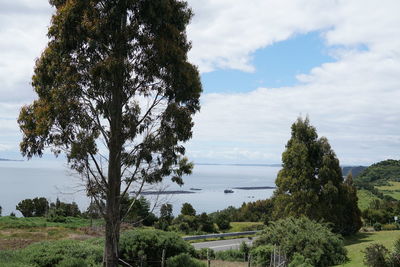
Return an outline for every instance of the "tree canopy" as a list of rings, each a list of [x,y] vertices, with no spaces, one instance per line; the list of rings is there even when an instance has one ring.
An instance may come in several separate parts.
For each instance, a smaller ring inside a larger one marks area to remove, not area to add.
[[[314,220],[332,223],[333,231],[344,234],[351,234],[357,232],[361,225],[360,212],[357,206],[357,201],[356,190],[351,181],[344,183],[340,166],[337,158],[328,141],[325,137],[318,138],[316,130],[309,122],[308,117],[304,120],[300,118],[292,125],[292,130],[291,137],[286,146],[286,150],[282,154],[283,167],[278,174],[276,181],[277,188],[274,197],[274,216],[278,218],[304,215]]]
[[[49,43],[36,63],[32,84],[38,97],[33,103],[22,108],[18,121],[23,134],[23,139],[20,146],[23,154],[28,157],[41,156],[48,147],[56,154],[65,153],[71,168],[78,172],[86,181],[88,195],[94,198],[106,221],[106,242],[105,265],[116,266],[118,261],[118,248],[120,217],[120,199],[134,187],[137,193],[148,183],[157,183],[169,175],[177,184],[183,184],[182,176],[191,172],[192,165],[184,158],[185,150],[183,143],[192,137],[192,115],[200,109],[199,98],[202,90],[198,70],[187,59],[187,54],[191,46],[187,39],[185,29],[192,16],[192,12],[185,1],[173,0],[121,0],[111,1],[49,0],[55,11],[48,32]]]

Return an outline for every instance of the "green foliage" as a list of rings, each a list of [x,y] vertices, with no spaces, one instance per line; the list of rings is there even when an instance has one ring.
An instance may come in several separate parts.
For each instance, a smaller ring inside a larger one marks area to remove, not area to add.
[[[276,181],[277,188],[274,195],[274,217],[279,219],[291,216],[306,216],[312,219],[332,223],[333,229],[336,232],[347,235],[357,232],[361,226],[360,212],[357,205],[357,199],[356,190],[352,183],[351,177],[346,183],[343,179],[342,172],[338,160],[327,139],[323,137],[319,138],[315,128],[309,124],[308,117],[304,120],[300,118],[292,125],[292,130],[291,137],[286,146],[286,150],[282,154],[283,167],[279,172]]]
[[[206,248],[201,248],[200,250],[196,250],[196,258],[203,260],[207,259],[209,256],[210,259],[214,259],[215,258],[215,254],[214,250]],[[208,257],[207,256],[208,254]]]
[[[370,166],[361,173],[355,180],[356,184],[361,187],[365,184],[376,185],[386,185],[388,181],[400,181],[400,160],[387,159],[389,160],[382,161],[374,164]]]
[[[0,206],[0,218],[2,214],[2,206]]]
[[[388,231],[398,230],[399,229],[399,225],[397,224],[385,224],[381,226],[381,230]]]
[[[200,108],[201,82],[197,68],[188,61],[187,54],[191,47],[186,34],[186,28],[193,14],[185,1],[175,0],[133,1],[73,1],[51,0],[55,13],[48,28],[48,44],[36,62],[31,83],[38,97],[32,103],[21,108],[18,122],[23,135],[20,149],[25,157],[42,156],[47,147],[56,154],[65,153],[70,167],[85,178],[86,192],[99,202],[107,202],[106,229],[107,256],[111,265],[117,265],[117,242],[120,230],[120,192],[127,192],[132,184],[139,192],[145,183],[152,184],[160,182],[166,177],[170,177],[173,182],[183,185],[183,176],[190,174],[193,166],[185,157],[184,143],[192,137],[193,116]]]
[[[100,246],[92,245],[90,243],[72,240],[61,240],[59,241],[45,242],[33,244],[22,250],[21,251],[19,256],[23,259],[24,262],[42,267],[47,267],[58,266],[59,262],[65,261],[64,264],[71,263],[71,258],[76,260],[80,259],[86,262],[101,263],[102,261],[103,251]],[[62,265],[65,266],[71,266],[69,265]]]
[[[272,222],[263,230],[260,236],[255,242],[255,247],[262,245],[279,245],[280,250],[284,252],[290,260],[296,252],[311,260],[313,265],[317,267],[328,266],[343,263],[346,259],[346,251],[344,247],[343,241],[339,235],[332,233],[327,226],[317,223],[305,217],[297,218],[288,217],[288,218]]]
[[[78,206],[75,202],[69,203],[62,202],[57,198],[56,202],[50,204],[49,215],[49,216],[56,217],[77,217],[81,215],[81,213]]]
[[[197,231],[210,233],[216,232],[216,230],[212,218],[208,216],[208,215],[204,212],[197,216],[199,226]]]
[[[166,252],[166,258],[172,257],[184,253],[188,253],[191,255],[195,255],[194,248],[175,233],[171,232],[166,232],[158,230],[136,230],[132,231],[128,231],[121,236],[120,245],[120,255],[122,259],[128,262],[132,262],[144,255],[145,255],[147,259],[161,259],[162,251],[164,248]],[[160,266],[158,265],[147,265],[150,266]]]
[[[364,263],[366,266],[373,267],[384,267],[388,266],[387,262],[388,252],[387,248],[380,244],[372,244],[366,248],[364,252],[365,254],[364,259]]]
[[[224,213],[229,218],[230,222],[267,222],[271,219],[273,210],[273,198],[269,199],[263,200],[258,200],[254,202],[243,203],[241,207],[237,208],[230,206],[227,208],[210,214],[211,217],[216,218],[219,214]]]
[[[196,216],[196,212],[192,205],[189,203],[183,203],[181,210],[181,214],[183,215],[192,216]]]
[[[133,198],[129,198],[126,194],[121,200],[121,209],[120,216],[125,222],[129,222],[137,226],[143,225],[148,226],[152,226],[157,219],[155,215],[150,211],[150,202],[146,198],[142,196],[137,199]]]
[[[171,225],[174,218],[173,213],[173,208],[171,204],[163,204],[160,208],[160,215],[159,219],[156,223],[155,226],[155,228],[160,229],[165,231],[169,229],[167,228]]]
[[[374,224],[373,227],[375,231],[379,231],[382,230],[382,224],[381,224],[377,222],[377,223]]]
[[[61,223],[55,222],[49,222],[47,217],[37,217],[21,218],[9,216],[5,216],[0,218],[0,229],[26,228],[47,227],[56,227],[75,228],[79,228],[91,225],[90,224],[90,221],[87,219],[72,217],[66,217],[66,221]],[[101,224],[104,222],[100,220],[95,220],[95,224]]]
[[[257,266],[268,266],[270,263],[271,256],[271,252],[273,252],[274,248],[274,246],[272,245],[259,245],[254,247],[251,249],[251,253],[252,263],[253,261],[256,265]]]
[[[216,223],[220,231],[221,230],[226,230],[230,228],[230,221],[229,217],[225,214],[223,213],[221,213],[217,215],[215,219],[215,223]]]
[[[26,199],[21,201],[17,204],[16,209],[21,212],[24,217],[38,217],[45,216],[49,208],[49,204],[46,198],[43,197],[39,198],[37,197],[33,199]]]
[[[288,266],[289,267],[314,267],[311,260],[306,258],[302,255],[298,253],[295,253],[292,260]]]
[[[191,257],[189,254],[183,253],[185,254],[181,254],[172,257],[167,260],[166,265],[169,267],[183,267],[181,266],[190,267],[206,267],[206,264],[202,262],[192,258]]]
[[[225,261],[245,261],[245,254],[241,251],[234,249],[228,249],[230,250],[219,251],[215,252],[215,259]]]

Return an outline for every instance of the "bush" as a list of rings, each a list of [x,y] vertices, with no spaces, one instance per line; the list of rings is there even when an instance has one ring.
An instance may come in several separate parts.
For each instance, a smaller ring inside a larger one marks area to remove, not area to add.
[[[311,260],[306,258],[300,254],[299,253],[295,253],[293,257],[293,259],[288,266],[289,267],[313,267]]]
[[[203,248],[199,250],[196,250],[196,258],[203,260],[207,259],[207,252],[210,259],[214,259],[215,258],[215,254],[214,250],[206,248]]]
[[[190,267],[204,267],[207,265],[206,264],[202,262],[192,258],[187,254],[179,254],[179,255],[169,258],[166,262],[166,266],[169,267],[183,267],[181,266]]]
[[[215,259],[225,261],[244,261],[244,257],[245,257],[244,253],[238,250],[232,249],[228,250],[222,251],[217,251],[215,254]]]
[[[387,263],[387,256],[388,252],[387,248],[380,244],[371,244],[371,245],[367,247],[364,251],[365,254],[364,259],[364,263],[366,266],[375,267],[384,267],[388,266]]]
[[[269,266],[270,263],[271,253],[273,251],[274,247],[273,245],[261,245],[251,249],[251,254],[252,262],[255,263],[256,266]]]
[[[255,247],[262,245],[268,245],[279,244],[281,251],[285,253],[288,259],[292,259],[295,253],[301,253],[305,258],[309,258],[312,262],[313,266],[329,266],[343,263],[346,259],[346,251],[341,236],[332,233],[328,227],[322,224],[317,223],[305,217],[299,218],[288,218],[272,222],[265,229],[260,236],[255,242]]]
[[[166,252],[166,258],[172,257],[183,253],[187,253],[194,256],[195,252],[194,248],[177,234],[172,232],[166,232],[158,230],[134,230],[122,234],[120,240],[120,256],[124,261],[133,262],[144,255],[149,260],[161,260],[162,252],[164,248]],[[146,266],[159,266],[150,264]]]
[[[382,230],[382,226],[381,223],[375,223],[373,226],[374,230],[377,231],[381,231]]]
[[[103,251],[102,246],[97,246],[86,242],[71,240],[62,240],[58,241],[44,242],[33,244],[20,251],[20,256],[26,263],[42,267],[48,267],[55,266],[64,261],[64,264],[71,263],[71,258],[77,260],[82,259],[88,262],[98,263],[102,263]],[[62,265],[65,266],[74,266],[72,265]]]
[[[228,215],[224,214],[226,213],[221,213],[219,214],[218,214],[215,220],[215,222],[220,230],[226,230],[230,228],[230,221]]]
[[[396,230],[398,229],[398,225],[394,224],[384,224],[383,226],[382,224],[381,230],[385,230],[387,231],[392,230]]]
[[[102,265],[99,263],[97,264],[90,260],[87,260],[79,258],[66,258],[60,262],[57,266],[58,267],[81,267],[86,266],[84,267],[94,266],[98,266],[100,267]]]

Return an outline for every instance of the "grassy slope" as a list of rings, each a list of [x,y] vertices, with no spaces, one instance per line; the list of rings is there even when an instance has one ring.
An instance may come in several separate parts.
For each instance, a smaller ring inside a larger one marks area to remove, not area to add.
[[[379,198],[377,197],[369,191],[367,190],[362,189],[357,191],[358,201],[358,205],[360,209],[360,210],[364,210],[368,208],[369,204],[374,200]]]
[[[389,181],[390,185],[388,186],[380,186],[376,187],[377,189],[383,193],[383,194],[388,195],[398,200],[400,200],[400,182]]]
[[[381,232],[359,233],[356,235],[345,240],[346,248],[348,251],[348,256],[350,261],[345,264],[339,266],[354,267],[358,267],[365,266],[363,263],[363,259],[364,255],[363,250],[369,245],[373,243],[380,243],[387,247],[390,251],[396,239],[400,238],[400,231],[379,231]]]
[[[86,239],[93,236],[97,236],[99,234],[92,229],[89,229],[90,221],[86,219],[69,217],[65,223],[46,222],[46,218],[41,217],[25,218],[20,218],[5,216],[7,217],[0,217],[0,250],[15,249],[23,248],[32,243],[48,240],[71,239]],[[102,224],[100,220],[94,221],[94,225]]]

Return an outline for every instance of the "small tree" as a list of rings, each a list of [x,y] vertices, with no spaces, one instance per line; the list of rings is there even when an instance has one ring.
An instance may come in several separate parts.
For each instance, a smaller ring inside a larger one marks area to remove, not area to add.
[[[2,206],[0,206],[0,218],[2,214]]]
[[[20,211],[24,217],[33,217],[34,212],[34,208],[33,201],[30,199],[26,199],[19,202],[16,207],[16,210]]]
[[[174,218],[173,213],[173,208],[171,204],[163,204],[160,208],[160,216],[158,221],[155,226],[157,227],[155,228],[161,229],[166,231],[170,225],[171,225]]]
[[[226,230],[230,228],[230,220],[228,215],[224,213],[220,213],[216,216],[215,221],[215,222],[220,230]]]
[[[192,216],[196,216],[196,212],[192,205],[189,203],[183,203],[181,210],[181,214],[184,215]]]

